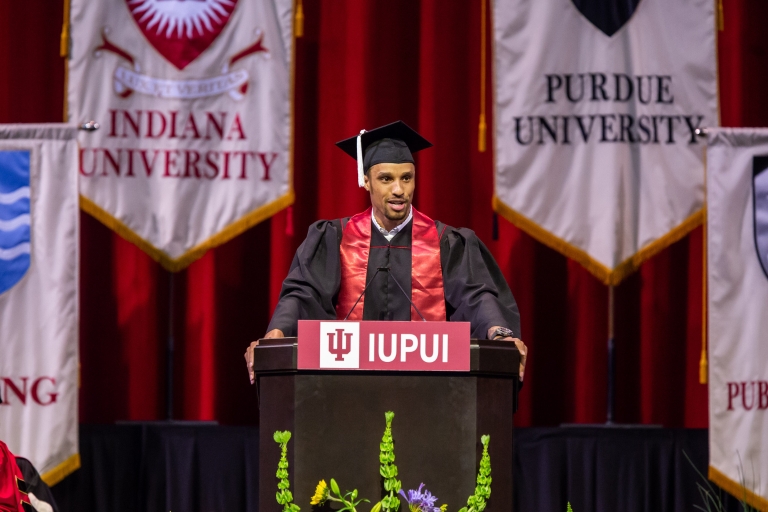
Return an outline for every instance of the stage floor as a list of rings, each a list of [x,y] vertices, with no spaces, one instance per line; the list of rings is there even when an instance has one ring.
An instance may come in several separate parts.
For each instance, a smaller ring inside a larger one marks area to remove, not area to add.
[[[256,512],[258,504],[258,428],[191,424],[148,423],[116,425],[80,425],[82,468],[52,488],[61,512]],[[707,430],[681,429],[563,427],[559,428],[520,428],[515,431],[515,456],[514,495],[516,512],[565,512],[567,500],[571,502],[574,512],[684,512],[704,505],[696,484],[706,485],[685,457],[686,452],[700,472],[706,474],[708,451]],[[738,503],[723,492],[727,512],[739,510]],[[295,499],[305,512],[310,512],[308,496]],[[493,503],[493,494],[486,511],[492,512],[506,509]],[[421,482],[402,482],[406,488],[415,487]],[[451,504],[449,510],[457,511],[464,503]],[[282,509],[275,503],[274,512]]]

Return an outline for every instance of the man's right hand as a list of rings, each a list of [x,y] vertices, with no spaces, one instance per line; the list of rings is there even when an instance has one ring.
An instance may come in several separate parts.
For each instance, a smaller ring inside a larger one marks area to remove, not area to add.
[[[257,341],[253,341],[247,349],[244,355],[251,384],[255,384],[255,374],[253,369],[254,353],[254,348],[259,344],[258,339]],[[263,338],[281,338],[285,337],[284,333],[278,329],[273,329],[266,334]]]

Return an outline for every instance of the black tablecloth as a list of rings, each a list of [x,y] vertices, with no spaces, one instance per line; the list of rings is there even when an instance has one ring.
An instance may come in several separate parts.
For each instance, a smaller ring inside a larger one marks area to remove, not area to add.
[[[258,428],[149,423],[111,426],[81,425],[81,468],[52,489],[62,512],[216,512],[257,512],[258,480]],[[674,512],[693,511],[695,505],[703,505],[697,489],[697,482],[706,485],[682,453],[687,453],[699,471],[706,474],[708,451],[706,430],[577,427],[573,428],[522,428],[515,431],[515,512],[565,512],[569,500],[575,512]],[[723,493],[728,511],[738,511],[737,502]],[[309,496],[295,498],[305,512],[309,512]],[[487,511],[505,510],[490,499]],[[462,504],[449,504],[452,511],[460,509]],[[415,486],[420,482],[404,482],[404,486]],[[274,512],[282,509],[275,503]]]

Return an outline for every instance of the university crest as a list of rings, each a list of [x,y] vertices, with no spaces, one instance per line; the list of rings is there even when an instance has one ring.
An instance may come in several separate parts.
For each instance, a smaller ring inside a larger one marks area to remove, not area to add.
[[[608,36],[611,37],[631,18],[641,0],[571,0],[578,10],[596,27]]]
[[[201,78],[176,78],[178,74],[208,49],[222,32],[233,14],[238,0],[125,0],[133,18],[142,34],[155,50],[177,69],[177,73],[169,72],[162,76],[151,76],[145,73],[141,62],[129,50],[108,39],[109,31],[106,27],[102,32],[102,43],[93,51],[96,58],[107,52],[120,56],[121,60],[114,73],[114,89],[118,96],[125,99],[135,93],[161,98],[180,99],[192,99],[216,96],[226,93],[235,100],[242,100],[248,89],[249,73],[244,69],[231,69],[234,64],[250,55],[261,53],[269,54],[263,43],[264,34],[258,30],[253,43],[230,56],[221,64],[221,75]]]
[[[131,13],[143,34],[159,53],[181,71],[208,48],[219,35],[229,20],[238,0],[126,0]]]

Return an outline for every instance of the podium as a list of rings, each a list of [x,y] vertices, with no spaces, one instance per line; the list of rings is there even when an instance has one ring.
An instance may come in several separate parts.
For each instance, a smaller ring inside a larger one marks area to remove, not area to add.
[[[260,438],[259,475],[259,512],[278,512],[283,508],[276,503],[277,479],[275,474],[280,456],[279,447],[272,438],[275,431],[290,430],[293,435],[288,446],[290,487],[295,503],[307,512],[313,508],[308,504],[319,480],[335,478],[342,491],[358,489],[359,495],[372,501],[358,506],[358,512],[366,511],[382,497],[382,479],[379,473],[379,445],[384,431],[386,410],[395,412],[392,431],[398,476],[404,490],[415,489],[423,482],[428,490],[438,497],[437,506],[446,503],[453,512],[462,508],[473,491],[482,449],[480,435],[490,435],[489,451],[492,471],[492,492],[486,511],[508,511],[512,509],[513,446],[513,414],[516,409],[519,384],[519,353],[512,342],[470,340],[470,368],[469,372],[325,370],[297,370],[297,338],[261,339],[255,350],[254,361],[259,397]],[[408,511],[401,498],[401,511]]]

